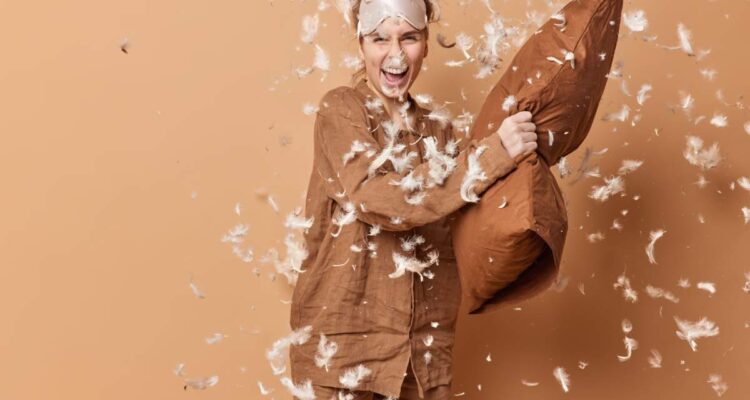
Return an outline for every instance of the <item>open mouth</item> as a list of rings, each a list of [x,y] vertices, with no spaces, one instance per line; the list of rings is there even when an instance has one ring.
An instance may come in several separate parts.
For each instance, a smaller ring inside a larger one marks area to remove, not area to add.
[[[403,73],[397,74],[386,71],[381,68],[381,73],[385,82],[391,86],[401,86],[405,83],[406,79],[409,69],[407,68]]]

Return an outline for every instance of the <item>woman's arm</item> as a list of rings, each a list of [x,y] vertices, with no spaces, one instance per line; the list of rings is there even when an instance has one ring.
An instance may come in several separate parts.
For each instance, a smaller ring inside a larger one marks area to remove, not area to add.
[[[496,134],[464,145],[454,160],[450,174],[442,179],[430,175],[431,168],[435,173],[435,168],[427,160],[408,171],[394,172],[375,171],[372,164],[384,150],[368,130],[367,114],[350,87],[340,87],[326,93],[321,102],[315,124],[314,149],[314,167],[328,183],[325,193],[349,211],[354,210],[356,218],[371,225],[380,225],[383,230],[403,231],[435,221],[452,213],[469,201],[473,201],[499,178],[513,171],[518,166],[503,146],[500,136]]]

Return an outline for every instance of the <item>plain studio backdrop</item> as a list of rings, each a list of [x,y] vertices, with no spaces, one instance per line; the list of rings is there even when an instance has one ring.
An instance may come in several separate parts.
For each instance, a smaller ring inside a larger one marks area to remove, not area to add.
[[[302,112],[330,89],[347,83],[351,71],[340,65],[344,53],[356,54],[356,40],[331,1],[323,11],[314,0],[177,1],[0,1],[0,283],[0,399],[289,399],[264,356],[275,340],[289,333],[288,316],[292,286],[260,259],[273,247],[284,256],[284,216],[301,205],[310,171],[313,117]],[[589,161],[602,174],[577,180],[557,177],[568,201],[570,225],[559,285],[529,302],[494,314],[460,318],[455,349],[453,392],[469,399],[597,399],[716,398],[726,384],[722,398],[745,399],[749,391],[750,293],[744,292],[750,227],[744,220],[741,207],[750,207],[750,193],[737,182],[750,174],[746,103],[750,4],[747,0],[636,1],[625,2],[625,12],[643,9],[650,24],[644,32],[632,32],[624,25],[614,61],[623,78],[610,79],[589,138],[568,158],[575,171],[587,149],[602,153]],[[444,62],[463,58],[459,50],[442,48],[435,40],[440,32],[451,42],[462,31],[478,40],[490,15],[482,1],[443,1],[443,21],[431,26],[430,55],[412,93],[430,93],[439,103],[449,101],[454,117],[465,111],[477,113],[486,93],[508,64],[485,80],[474,79],[476,64],[451,69]],[[300,41],[304,15],[320,15],[317,43],[330,57],[331,69],[300,77],[293,71],[312,65],[316,46]],[[703,172],[682,156],[690,134],[719,145],[722,161],[716,168]],[[602,203],[589,197],[590,190],[618,171],[623,160],[643,160],[643,166],[625,177],[625,191]],[[524,22],[527,11],[551,14],[546,1],[494,0],[491,5],[512,24]],[[693,322],[705,317],[717,324],[719,335],[698,339],[697,352],[678,336],[675,317]],[[254,252],[254,261],[242,261],[223,238],[241,223],[250,228],[238,248]],[[695,50],[711,50],[701,59],[662,46],[678,46],[678,23],[690,29]],[[219,383],[204,390],[183,389],[185,379],[218,375]],[[623,273],[639,298],[629,303],[615,284]],[[651,231],[667,231],[655,244],[655,265],[645,253]],[[570,376],[570,391],[566,394],[552,373],[562,366]],[[680,302],[648,296],[648,285],[671,292]],[[625,121],[604,121],[603,115],[620,112],[625,104],[632,110]],[[696,100],[690,116],[679,108],[682,91]],[[643,106],[636,103],[636,92],[646,83],[654,86]],[[639,343],[624,362],[626,335]],[[713,282],[715,293],[698,288],[698,282]],[[661,355],[661,368],[651,368],[655,350]],[[257,381],[274,392],[262,397]],[[631,333],[622,332],[625,319],[633,325]],[[726,116],[725,128],[711,121]],[[191,282],[206,296],[195,296]],[[183,362],[182,376],[173,372]],[[206,338],[224,338],[210,345]]]

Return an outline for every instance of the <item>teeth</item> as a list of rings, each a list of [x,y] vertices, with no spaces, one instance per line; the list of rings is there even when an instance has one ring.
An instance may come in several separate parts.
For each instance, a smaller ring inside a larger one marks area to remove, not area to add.
[[[394,74],[401,74],[407,71],[407,69],[399,69],[383,68],[383,70],[389,73]]]

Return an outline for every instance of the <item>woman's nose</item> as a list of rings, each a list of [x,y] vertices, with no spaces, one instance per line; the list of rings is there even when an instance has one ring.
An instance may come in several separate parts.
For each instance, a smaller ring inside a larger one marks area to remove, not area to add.
[[[391,41],[391,45],[389,49],[389,56],[398,56],[402,52],[402,48],[399,40]]]

